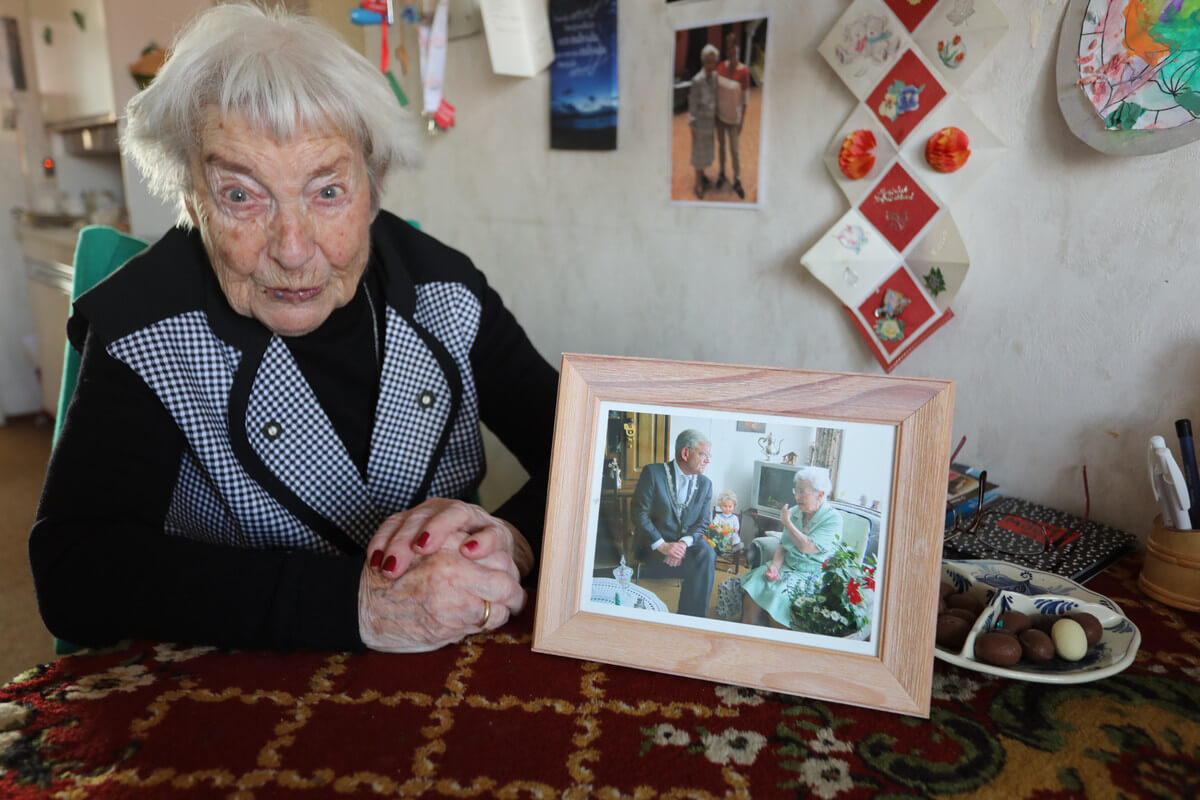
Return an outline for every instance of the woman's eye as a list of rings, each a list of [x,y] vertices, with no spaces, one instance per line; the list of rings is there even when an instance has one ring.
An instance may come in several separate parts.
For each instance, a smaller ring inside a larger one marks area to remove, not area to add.
[[[227,199],[235,203],[243,203],[249,199],[246,190],[239,188],[234,188],[226,191],[226,195]]]
[[[342,194],[342,188],[335,186],[328,186],[321,189],[319,193],[320,197],[328,200],[336,198]]]

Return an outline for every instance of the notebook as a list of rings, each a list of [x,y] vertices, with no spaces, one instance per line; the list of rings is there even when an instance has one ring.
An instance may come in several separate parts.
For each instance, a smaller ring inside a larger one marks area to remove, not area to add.
[[[1000,560],[1026,567],[1060,575],[1081,584],[1109,566],[1134,549],[1137,538],[1132,534],[1092,521],[1085,522],[1073,514],[1014,497],[1002,497],[985,506],[985,514],[976,535],[960,535],[944,543],[943,557],[949,559],[985,559]],[[1053,546],[1050,551],[1036,555],[1017,555],[988,547],[979,540],[978,532],[982,532],[997,543],[1007,536],[1006,550],[1020,550],[1022,540],[1027,544],[1031,536],[1041,536],[1029,520],[1042,524]]]

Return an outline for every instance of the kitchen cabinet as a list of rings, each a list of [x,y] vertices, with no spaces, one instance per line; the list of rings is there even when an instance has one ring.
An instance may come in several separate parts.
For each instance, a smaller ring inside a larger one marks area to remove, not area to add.
[[[36,345],[36,355],[40,381],[42,409],[52,415],[57,415],[66,340],[66,321],[69,316],[73,281],[73,260],[77,231],[72,228],[55,226],[45,227],[18,222],[17,231],[24,255]]]
[[[104,2],[100,0],[40,0],[30,4],[30,23],[33,36],[33,48],[45,122],[51,125],[83,119],[98,120],[114,120],[116,115],[112,77],[108,69],[109,59]]]

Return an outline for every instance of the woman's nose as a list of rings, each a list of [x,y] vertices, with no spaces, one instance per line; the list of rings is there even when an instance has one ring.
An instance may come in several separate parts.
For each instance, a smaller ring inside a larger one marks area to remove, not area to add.
[[[313,256],[314,246],[311,224],[304,210],[295,206],[287,206],[279,208],[272,221],[269,255],[281,266],[287,269],[297,269],[307,264]]]

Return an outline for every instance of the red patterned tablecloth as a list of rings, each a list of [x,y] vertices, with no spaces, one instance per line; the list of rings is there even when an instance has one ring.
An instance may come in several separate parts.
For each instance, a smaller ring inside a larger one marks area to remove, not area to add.
[[[243,798],[360,796],[637,798],[800,797],[841,798],[904,796],[1034,798],[1107,797],[1200,798],[1200,617],[1149,600],[1135,588],[1140,560],[1128,559],[1087,584],[1118,603],[1143,632],[1136,663],[1117,676],[1087,684],[1051,685],[1000,679],[936,662],[930,720],[532,653],[530,612],[499,633],[473,637],[456,646],[424,655],[228,652],[141,641],[58,660],[23,674],[0,689],[0,798]]]

